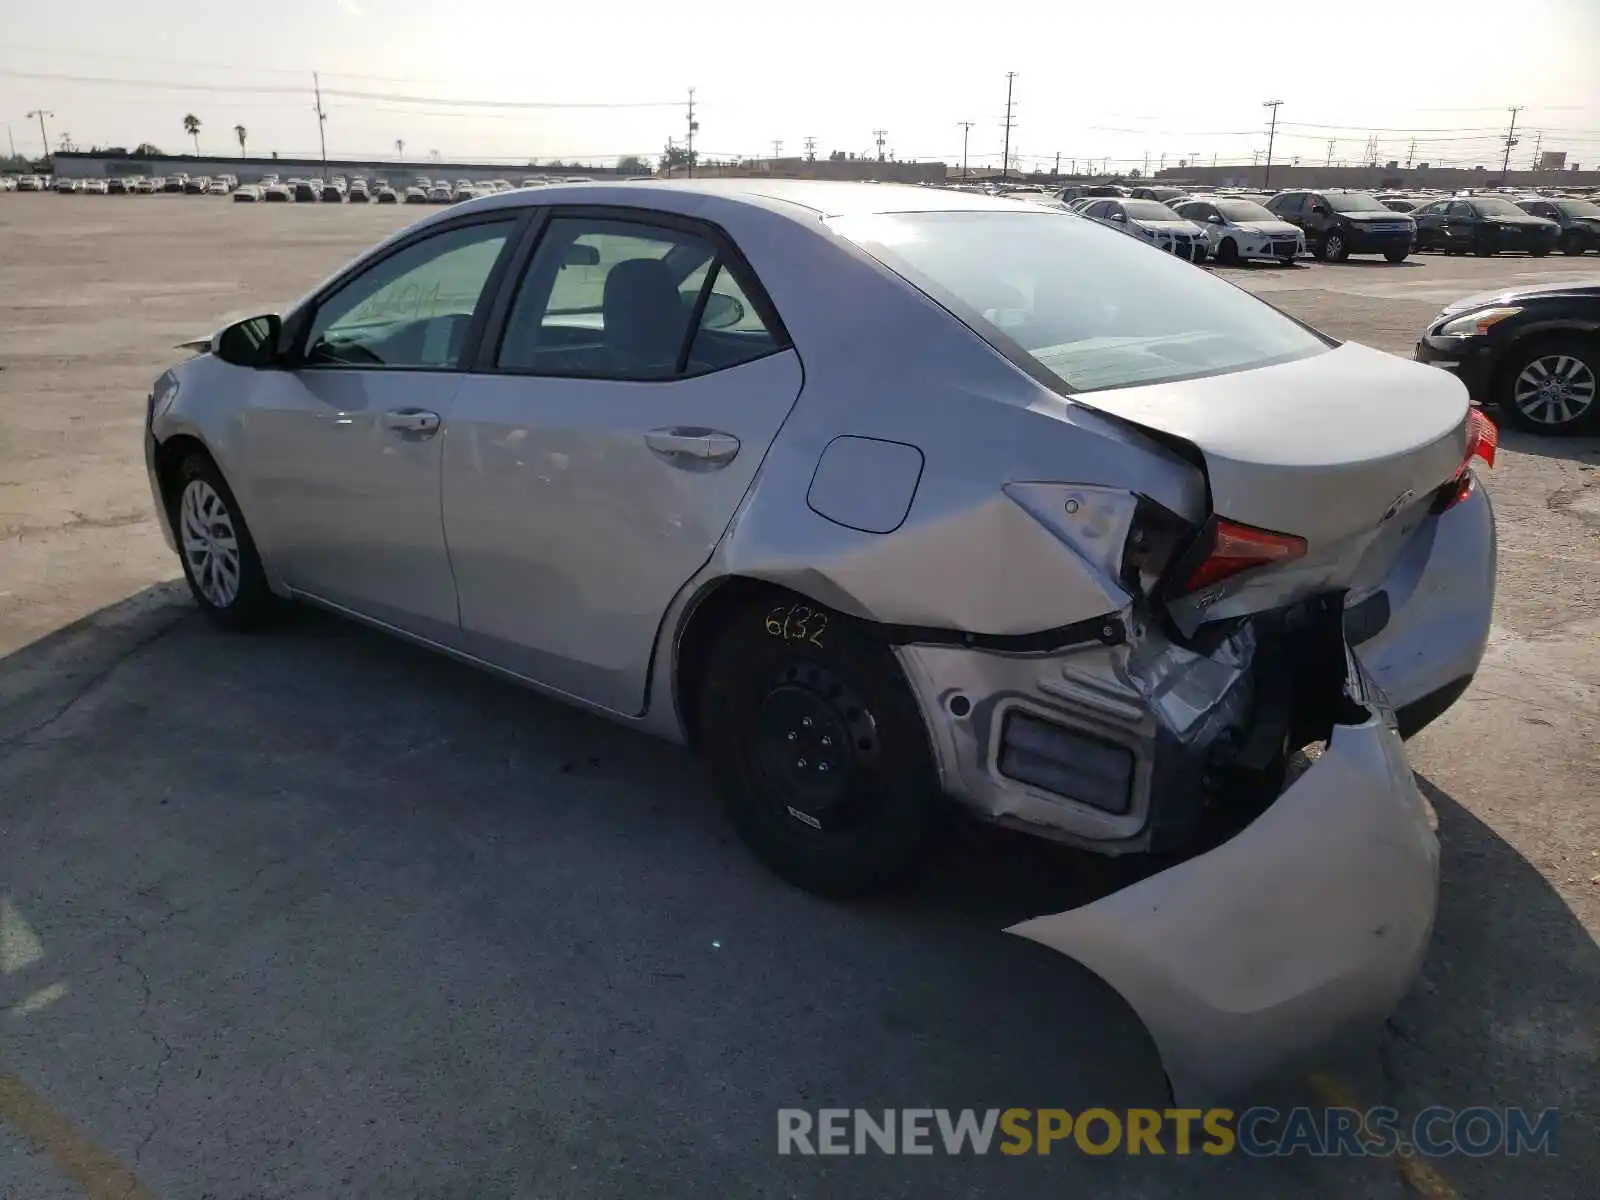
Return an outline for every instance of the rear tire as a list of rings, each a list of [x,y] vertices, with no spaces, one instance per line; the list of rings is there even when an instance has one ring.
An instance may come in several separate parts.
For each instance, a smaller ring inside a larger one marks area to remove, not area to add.
[[[731,824],[754,853],[779,875],[807,891],[830,897],[852,896],[886,886],[904,876],[918,860],[940,809],[936,769],[919,708],[891,650],[841,615],[814,606],[801,597],[777,592],[737,613],[710,653],[699,708],[698,740],[724,801]]]
[[[170,516],[186,581],[201,612],[216,625],[234,631],[246,631],[267,626],[281,613],[281,604],[268,587],[263,567],[238,503],[217,465],[207,454],[195,450],[178,466],[171,490]]]
[[[1497,407],[1503,419],[1528,432],[1549,436],[1562,436],[1585,433],[1600,424],[1600,341],[1557,337],[1517,347],[1507,355],[1493,391]]]
[[[1473,253],[1479,257],[1490,257],[1494,256],[1496,252],[1493,248],[1481,244],[1473,246]]]
[[[1549,247],[1541,247],[1530,250],[1529,252],[1532,257],[1541,258],[1549,255],[1551,251]]]
[[[1586,249],[1581,239],[1575,235],[1569,234],[1562,239],[1560,247],[1563,254],[1570,256],[1580,256],[1584,254]]]

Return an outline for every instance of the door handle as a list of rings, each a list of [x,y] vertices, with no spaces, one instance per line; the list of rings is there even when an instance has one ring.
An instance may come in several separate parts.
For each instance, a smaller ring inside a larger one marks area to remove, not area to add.
[[[698,428],[666,428],[651,430],[645,434],[645,441],[652,450],[675,465],[685,466],[726,464],[735,457],[742,445],[738,438],[724,432]]]
[[[387,428],[396,432],[429,435],[436,433],[442,423],[439,414],[431,411],[416,409],[392,410],[384,415],[384,423]]]

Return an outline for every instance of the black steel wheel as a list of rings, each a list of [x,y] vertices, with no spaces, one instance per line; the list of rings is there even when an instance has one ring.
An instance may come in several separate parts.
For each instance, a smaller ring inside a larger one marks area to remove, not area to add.
[[[819,608],[798,597],[774,594],[771,600],[741,612],[711,651],[701,695],[698,739],[723,796],[730,821],[752,850],[777,873],[809,891],[835,897],[859,894],[892,883],[915,865],[940,808],[935,767],[920,712],[891,650],[844,617]]]

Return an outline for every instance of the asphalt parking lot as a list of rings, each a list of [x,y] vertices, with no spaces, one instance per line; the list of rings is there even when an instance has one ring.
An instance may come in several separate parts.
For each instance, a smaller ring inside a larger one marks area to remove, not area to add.
[[[1440,921],[1423,977],[1374,1051],[1262,1092],[1258,1102],[1563,1109],[1558,1157],[1446,1159],[1422,1173],[1386,1160],[1084,1157],[787,1158],[776,1155],[777,1108],[1162,1106],[1161,1068],[1139,1024],[1108,989],[1070,961],[999,931],[1018,917],[1063,909],[1116,884],[1119,868],[1004,836],[956,835],[918,888],[871,904],[835,905],[793,891],[757,867],[724,826],[697,766],[682,753],[333,619],[309,615],[266,637],[225,637],[199,622],[154,521],[140,452],[144,396],[178,341],[289,302],[376,238],[433,211],[401,206],[237,205],[215,198],[0,195],[0,1198],[608,1197],[613,1195],[1293,1197],[1591,1196],[1600,1170],[1600,812],[1600,439],[1543,441],[1507,432],[1491,482],[1502,539],[1496,625],[1487,661],[1466,699],[1412,744],[1413,763],[1440,813],[1444,873]],[[1428,257],[1393,266],[1377,260],[1232,269],[1226,276],[1328,332],[1401,354],[1446,300],[1532,279],[1600,275],[1600,260]]]

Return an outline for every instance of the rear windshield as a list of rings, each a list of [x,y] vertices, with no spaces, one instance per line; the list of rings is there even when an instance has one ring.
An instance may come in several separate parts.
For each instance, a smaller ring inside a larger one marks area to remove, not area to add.
[[[959,211],[850,216],[831,219],[832,227],[952,311],[1003,354],[1024,357],[1072,392],[1110,389],[1248,369],[1308,356],[1327,349],[1325,341],[1244,291],[1166,253],[1100,225],[1050,213]]]

